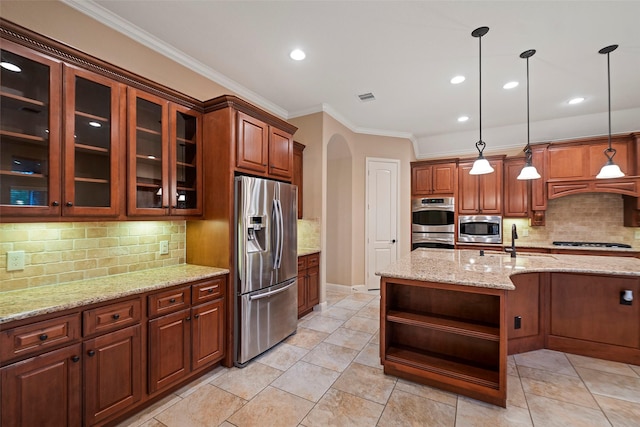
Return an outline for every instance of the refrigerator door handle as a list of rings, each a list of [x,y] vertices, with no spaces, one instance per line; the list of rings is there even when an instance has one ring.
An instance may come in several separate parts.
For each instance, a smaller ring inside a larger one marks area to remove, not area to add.
[[[278,269],[280,264],[280,245],[282,244],[281,237],[281,222],[280,222],[278,205],[279,201],[275,198],[273,201],[273,218],[275,230],[275,237],[273,269]]]
[[[281,268],[283,252],[284,244],[284,225],[282,207],[281,201],[276,199],[278,210],[278,218],[279,238],[280,244],[278,250],[278,261],[277,268],[279,269]]]
[[[268,297],[278,294],[287,290],[294,285],[296,285],[296,281],[295,280],[290,283],[290,284],[279,289],[255,296],[252,295],[248,298],[252,301],[257,300]]]

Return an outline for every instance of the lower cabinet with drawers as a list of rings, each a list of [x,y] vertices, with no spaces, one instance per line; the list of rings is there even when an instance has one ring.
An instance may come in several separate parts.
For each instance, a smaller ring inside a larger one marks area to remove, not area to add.
[[[319,303],[319,273],[320,253],[315,253],[298,257],[298,319],[312,311],[314,306]]]
[[[131,414],[153,399],[204,373],[225,356],[225,292],[227,276],[223,275],[81,308],[1,325],[0,338],[0,423],[3,427],[26,426],[77,426],[109,425]]]

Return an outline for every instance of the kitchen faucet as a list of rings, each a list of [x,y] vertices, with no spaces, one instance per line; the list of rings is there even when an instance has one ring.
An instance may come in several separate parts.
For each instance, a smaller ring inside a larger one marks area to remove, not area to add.
[[[511,258],[516,258],[516,253],[515,240],[518,239],[517,229],[516,228],[516,224],[512,224],[512,237],[511,248],[505,248],[505,252],[509,252],[511,254]]]

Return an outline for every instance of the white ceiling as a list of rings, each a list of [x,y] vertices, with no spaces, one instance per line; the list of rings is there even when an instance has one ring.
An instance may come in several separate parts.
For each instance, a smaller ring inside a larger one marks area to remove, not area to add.
[[[606,55],[597,54],[599,49],[613,43],[621,45],[611,56],[613,134],[618,120],[626,130],[640,130],[640,1],[302,1],[62,0],[67,3],[172,58],[181,60],[193,69],[240,94],[244,98],[287,119],[324,110],[356,132],[412,138],[417,157],[472,150],[479,131],[478,40],[470,32],[481,25],[491,29],[482,39],[482,125],[488,153],[491,145],[520,146],[526,144],[526,61],[518,56],[526,49],[537,49],[530,62],[532,140],[607,133],[607,80]],[[287,57],[292,48],[303,48],[308,58],[300,63]],[[377,100],[362,103],[356,95],[371,91]],[[456,74],[466,75],[466,81],[458,86],[448,82]],[[505,90],[501,86],[512,79],[521,82],[517,89]],[[582,104],[571,106],[566,102],[577,95],[587,98]],[[457,123],[460,114],[472,117],[467,123]]]

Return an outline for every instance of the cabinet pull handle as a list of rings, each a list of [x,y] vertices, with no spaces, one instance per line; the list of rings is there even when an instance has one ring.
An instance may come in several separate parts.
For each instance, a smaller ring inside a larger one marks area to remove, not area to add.
[[[175,303],[176,301],[176,299],[174,298],[172,298],[168,301],[171,303]]]
[[[75,356],[72,356],[71,360],[73,361],[71,362],[77,363],[80,359],[80,357],[76,355],[74,355]]]
[[[210,288],[206,291],[209,293],[213,293],[214,289],[213,287],[211,288]]]
[[[188,317],[184,320],[189,321],[191,320],[191,319],[190,315],[189,317]]]
[[[118,320],[120,318],[120,314],[116,314],[118,313],[114,314],[113,313],[112,317],[114,320]]]
[[[57,207],[61,204],[57,201],[53,201],[52,204],[53,207]]]
[[[46,334],[41,334],[39,337],[40,340],[43,341],[47,340],[48,339],[48,335]]]
[[[93,350],[89,350],[87,353],[89,357],[93,357],[95,355],[95,351]]]
[[[68,207],[72,207],[73,205],[74,204],[70,201],[68,201],[67,203],[66,201],[66,206]]]

